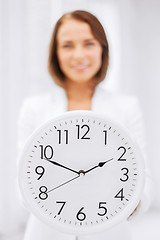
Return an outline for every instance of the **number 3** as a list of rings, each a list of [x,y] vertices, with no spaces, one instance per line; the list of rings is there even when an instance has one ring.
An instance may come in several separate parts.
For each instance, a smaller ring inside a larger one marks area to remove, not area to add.
[[[127,177],[124,179],[120,178],[121,181],[126,182],[129,178],[128,174],[129,172],[128,168],[122,168],[121,171],[126,170],[126,171],[123,175]]]

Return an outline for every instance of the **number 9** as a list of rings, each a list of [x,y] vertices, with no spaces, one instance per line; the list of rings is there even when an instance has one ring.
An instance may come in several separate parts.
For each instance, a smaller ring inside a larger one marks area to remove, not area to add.
[[[40,179],[44,174],[45,170],[44,167],[40,166],[38,166],[35,168],[35,172],[39,175],[40,175],[37,179],[37,180],[41,180]]]

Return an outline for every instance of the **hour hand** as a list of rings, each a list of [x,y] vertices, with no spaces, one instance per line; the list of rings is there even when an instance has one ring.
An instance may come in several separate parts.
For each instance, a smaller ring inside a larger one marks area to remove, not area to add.
[[[85,174],[99,167],[102,167],[107,163],[113,160],[113,158],[107,160],[105,161],[97,163],[99,164],[84,172],[84,174]]]
[[[79,172],[74,170],[74,169],[69,168],[55,161],[50,160],[48,159],[44,159],[51,163],[55,165],[63,168],[73,172],[79,175]]]

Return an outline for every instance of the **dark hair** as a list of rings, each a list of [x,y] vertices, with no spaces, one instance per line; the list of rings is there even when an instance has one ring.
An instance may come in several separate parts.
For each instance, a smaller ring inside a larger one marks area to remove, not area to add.
[[[102,65],[95,77],[95,84],[97,84],[102,81],[103,81],[106,75],[109,63],[109,48],[108,43],[104,29],[102,25],[98,19],[92,14],[86,11],[79,10],[75,10],[77,11],[70,12],[63,15],[57,22],[54,28],[54,29],[51,40],[50,45],[49,51],[48,68],[50,74],[53,78],[56,83],[61,86],[64,87],[64,79],[65,77],[63,73],[60,68],[57,56],[57,34],[60,27],[66,19],[73,19],[88,23],[95,38],[98,40],[102,47]]]

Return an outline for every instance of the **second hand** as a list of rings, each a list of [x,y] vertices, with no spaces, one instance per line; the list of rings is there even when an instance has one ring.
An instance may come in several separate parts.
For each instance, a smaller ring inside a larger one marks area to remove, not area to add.
[[[80,175],[77,176],[69,180],[64,183],[63,183],[52,189],[47,192],[48,193],[55,190],[64,185],[80,177]]]

